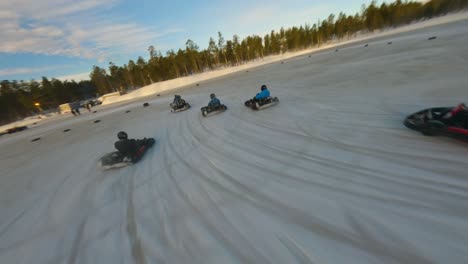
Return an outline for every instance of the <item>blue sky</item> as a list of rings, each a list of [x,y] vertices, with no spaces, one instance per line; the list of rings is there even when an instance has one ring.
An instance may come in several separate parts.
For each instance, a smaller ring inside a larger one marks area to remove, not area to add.
[[[331,13],[338,14],[341,10],[351,15],[361,10],[361,4],[371,2],[364,0],[265,0],[249,1],[245,0],[229,1],[219,0],[215,1],[201,0],[197,1],[181,0],[163,1],[151,0],[1,0],[0,5],[0,79],[17,80],[40,79],[42,75],[52,78],[82,79],[88,75],[93,65],[98,65],[107,69],[109,60],[120,66],[139,56],[148,59],[147,47],[153,45],[164,54],[169,49],[183,48],[187,39],[192,39],[202,49],[207,47],[209,37],[217,38],[217,32],[221,31],[225,39],[232,39],[233,34],[237,34],[242,38],[251,34],[263,35],[273,29],[277,30],[282,26],[286,27],[308,23],[312,24],[319,19],[324,19]]]

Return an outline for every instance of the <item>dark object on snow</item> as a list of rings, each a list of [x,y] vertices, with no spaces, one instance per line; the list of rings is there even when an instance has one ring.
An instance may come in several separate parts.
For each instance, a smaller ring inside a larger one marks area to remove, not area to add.
[[[310,58],[311,58],[311,55],[307,56]]]
[[[264,99],[256,100],[255,98],[249,100],[244,103],[245,106],[250,108],[254,110],[259,110],[273,106],[279,103],[279,99],[276,97],[268,97]]]
[[[339,50],[340,49],[336,49],[335,52],[338,52]]]
[[[127,109],[126,113],[130,113],[132,111],[128,110]]]
[[[38,141],[42,138],[39,137],[37,138],[35,138],[30,141],[32,142]]]
[[[182,99],[179,99],[182,101],[178,105],[174,103],[174,102],[170,104],[171,112],[179,112],[184,111],[190,108],[191,107],[189,103]]]
[[[153,146],[156,141],[152,138],[144,138],[144,139],[136,141],[139,146],[137,151],[133,154],[129,156],[124,156],[121,152],[117,151],[104,155],[100,160],[100,164],[101,168],[105,170],[113,168],[119,168],[127,166],[133,164],[137,162],[142,158],[149,148]]]
[[[36,125],[38,123],[34,122],[33,125]]]
[[[157,94],[158,98],[160,95],[161,94]]]
[[[145,102],[143,105],[143,107],[148,107],[149,105],[149,103]]]
[[[197,83],[196,86],[199,86],[199,83]]]
[[[95,120],[94,123],[98,123],[102,120]]]
[[[365,44],[364,48],[365,47],[368,47],[369,45],[370,44]]]
[[[6,133],[11,134],[25,130],[29,127],[26,126],[21,126],[17,127],[14,127],[6,130]]]
[[[65,132],[63,133],[70,131],[72,129],[66,129],[62,131]]]
[[[433,37],[429,37],[428,40],[433,40],[438,38],[435,36],[431,36]]]
[[[91,113],[96,113],[98,111],[94,111]]]
[[[282,64],[284,64],[283,60],[281,63]]]
[[[247,69],[246,73],[250,72],[248,71]]]
[[[387,45],[391,45],[392,43],[393,42],[388,42]]]
[[[227,110],[227,107],[224,105],[222,104],[217,107],[213,108],[208,106],[201,108],[202,115],[205,117],[211,114],[212,113],[218,113],[223,112]]]
[[[429,136],[436,135],[451,136],[468,140],[468,110],[459,110],[459,107],[440,107],[424,109],[409,116],[404,120],[404,125],[409,128],[420,132],[424,135]]]

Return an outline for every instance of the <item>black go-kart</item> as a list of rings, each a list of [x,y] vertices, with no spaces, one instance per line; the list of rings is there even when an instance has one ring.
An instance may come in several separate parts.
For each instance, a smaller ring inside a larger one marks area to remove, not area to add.
[[[227,109],[227,107],[223,104],[222,104],[217,107],[213,108],[208,106],[204,107],[201,108],[201,110],[203,117],[207,117],[207,116],[222,112],[226,111]]]
[[[150,138],[145,138],[139,141],[140,147],[133,156],[125,156],[121,154],[121,153],[117,151],[109,153],[104,156],[100,159],[100,164],[99,164],[102,169],[106,170],[114,168],[119,168],[134,164],[140,160],[144,155],[150,147],[151,148],[154,144],[156,139]]]
[[[434,136],[438,135],[451,136],[464,139],[468,139],[468,112],[462,110],[452,117],[446,118],[447,114],[453,111],[454,107],[437,107],[435,108],[430,108],[422,110],[408,116],[404,121],[404,125],[410,129],[418,131],[427,136]]]
[[[179,112],[184,111],[190,108],[191,107],[189,103],[188,103],[184,100],[182,100],[182,103],[178,105],[177,105],[173,103],[170,104],[171,110],[171,112]]]
[[[279,99],[276,97],[266,97],[268,98],[258,100],[252,99],[249,100],[244,103],[245,106],[250,108],[254,110],[259,110],[273,106],[279,103]]]

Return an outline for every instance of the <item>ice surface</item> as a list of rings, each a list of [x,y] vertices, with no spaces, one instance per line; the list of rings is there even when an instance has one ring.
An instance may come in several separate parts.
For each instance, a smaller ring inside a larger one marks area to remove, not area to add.
[[[185,112],[171,113],[169,107],[173,92],[97,107],[98,112],[57,118],[17,134],[0,137],[0,263],[465,263],[468,258],[468,144],[444,137],[425,137],[404,127],[402,123],[405,116],[425,107],[452,105],[468,100],[468,20],[457,22],[345,45],[337,53],[332,49],[267,65],[206,81],[202,85],[176,91],[193,106]],[[126,130],[132,138],[154,137],[158,142],[138,164],[117,170],[102,171],[97,168],[98,158],[113,150],[116,132]],[[243,105],[244,101],[254,96],[262,83],[269,85],[272,94],[280,99],[279,105],[260,111],[252,111]],[[226,112],[207,118],[201,117],[200,108],[206,105],[213,91],[228,108]],[[143,109],[142,102],[149,102],[150,106]],[[437,40],[427,41],[430,36],[437,36]],[[29,142],[39,136],[42,140]]]

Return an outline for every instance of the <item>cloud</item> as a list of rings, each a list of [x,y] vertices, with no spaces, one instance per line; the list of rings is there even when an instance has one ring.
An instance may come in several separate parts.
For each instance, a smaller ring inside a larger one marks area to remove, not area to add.
[[[0,10],[0,20],[3,19],[13,19],[17,18],[17,15],[16,14],[6,10]]]
[[[23,68],[14,68],[4,69],[0,69],[0,76],[18,75],[23,74],[27,74],[34,73],[43,72],[51,70],[60,69],[70,67],[70,65],[62,65],[60,66],[49,66],[43,67]]]
[[[92,59],[96,59],[100,61],[111,60],[113,56],[120,54],[129,54],[137,50],[145,50],[149,45],[153,44],[158,37],[182,31],[181,29],[172,29],[160,31],[153,27],[130,22],[121,22],[126,19],[112,13],[112,8],[118,4],[118,0],[2,0],[0,4],[0,34],[3,38],[0,42],[0,52],[9,53],[28,53],[48,55],[58,55]]]
[[[0,2],[0,10],[23,17],[38,19],[50,19],[64,17],[78,13],[83,11],[87,11],[101,7],[112,6],[118,1],[114,0],[43,0],[39,1],[35,0],[4,0]]]
[[[88,80],[91,78],[89,77],[90,73],[88,72],[84,72],[86,73],[82,73],[70,75],[59,77],[55,78],[62,81],[69,80],[69,81],[73,80],[77,82],[84,80]]]

